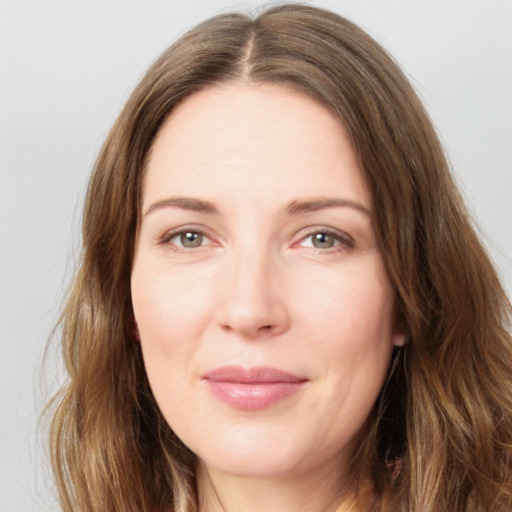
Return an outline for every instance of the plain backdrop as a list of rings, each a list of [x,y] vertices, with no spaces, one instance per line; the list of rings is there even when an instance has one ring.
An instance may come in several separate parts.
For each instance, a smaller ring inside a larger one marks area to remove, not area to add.
[[[37,423],[44,402],[60,377],[56,348],[49,352],[47,369],[42,373],[43,352],[58,315],[78,255],[81,208],[89,172],[111,123],[134,85],[157,55],[180,35],[201,20],[229,9],[250,13],[269,3],[199,0],[176,1],[92,0],[77,2],[62,0],[0,0],[0,411],[0,512],[22,512],[56,510],[44,447],[44,429]],[[512,282],[512,0],[327,0],[309,2],[335,10],[363,26],[393,54],[408,74],[437,126],[459,183],[483,239],[497,265],[510,297]]]

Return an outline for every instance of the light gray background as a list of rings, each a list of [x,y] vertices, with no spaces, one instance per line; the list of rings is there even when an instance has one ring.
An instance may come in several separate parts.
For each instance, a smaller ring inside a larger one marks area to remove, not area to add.
[[[0,0],[0,317],[0,512],[15,512],[57,510],[51,495],[41,431],[36,424],[43,402],[58,373],[53,353],[42,386],[41,365],[45,343],[57,318],[79,246],[80,211],[87,178],[104,136],[125,99],[150,62],[178,36],[201,20],[225,10],[251,11],[264,2],[246,2],[195,0],[178,1],[88,0],[84,2]],[[407,71],[441,133],[456,176],[485,241],[499,269],[510,297],[512,289],[512,20],[512,0],[327,0],[310,3],[330,8],[358,22],[386,46]]]

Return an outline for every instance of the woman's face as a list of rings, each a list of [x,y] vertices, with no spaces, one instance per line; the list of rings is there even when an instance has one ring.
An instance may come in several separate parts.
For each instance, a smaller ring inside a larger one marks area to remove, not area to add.
[[[338,472],[349,457],[385,379],[393,345],[402,342],[393,325],[394,297],[371,226],[372,201],[344,126],[322,106],[282,86],[231,84],[206,89],[191,96],[175,109],[159,131],[150,155],[143,184],[141,223],[137,241],[131,281],[134,312],[147,373],[156,401],[171,428],[211,471],[246,476],[285,476],[326,469]]]

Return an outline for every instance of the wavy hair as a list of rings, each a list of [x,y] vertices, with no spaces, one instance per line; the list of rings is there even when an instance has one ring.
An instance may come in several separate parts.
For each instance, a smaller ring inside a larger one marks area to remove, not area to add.
[[[441,144],[415,92],[396,64],[370,36],[346,19],[325,10],[301,5],[287,5],[268,9],[254,19],[240,14],[218,15],[187,33],[156,61],[133,92],[107,137],[90,180],[83,218],[83,251],[80,266],[60,322],[64,359],[70,378],[52,402],[51,455],[63,511],[74,512],[182,512],[196,510],[195,457],[176,437],[158,410],[146,377],[139,344],[135,341],[130,288],[130,277],[145,160],[161,124],[181,100],[207,86],[230,81],[283,84],[318,101],[337,116],[349,132],[374,202],[374,227],[380,250],[397,298],[397,320],[408,338],[406,348],[397,351],[385,386],[369,418],[363,440],[352,462],[352,474],[360,484],[360,509],[387,512],[504,512],[512,507],[512,351],[510,331],[511,308],[493,268],[475,233],[449,172]],[[370,481],[372,492],[364,492]]]

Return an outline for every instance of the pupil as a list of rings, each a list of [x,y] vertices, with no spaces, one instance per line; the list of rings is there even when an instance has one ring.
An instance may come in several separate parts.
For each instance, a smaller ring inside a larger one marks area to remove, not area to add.
[[[188,232],[181,235],[181,242],[184,247],[197,247],[201,245],[202,241],[202,236],[200,233],[194,232]]]
[[[318,233],[314,235],[313,239],[313,243],[314,247],[319,248],[331,248],[333,245],[333,237],[330,235],[326,233]]]

